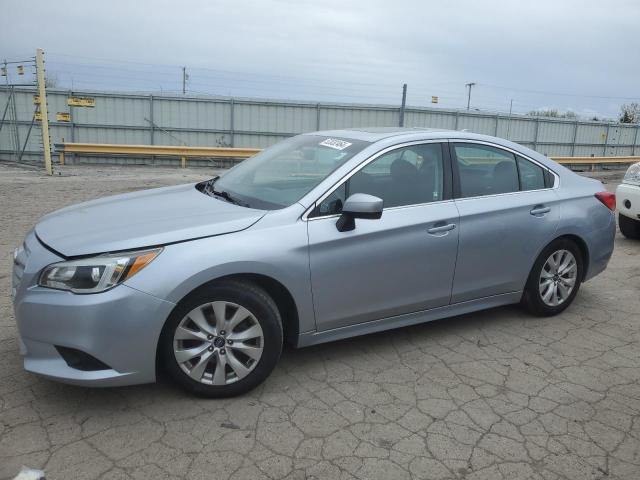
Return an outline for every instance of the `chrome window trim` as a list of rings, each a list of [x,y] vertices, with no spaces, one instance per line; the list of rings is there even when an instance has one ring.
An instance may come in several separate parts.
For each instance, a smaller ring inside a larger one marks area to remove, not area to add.
[[[521,194],[533,192],[548,191],[554,189],[550,187],[549,188],[530,190],[519,191],[499,193],[495,194],[483,195],[471,197],[457,198],[454,200],[457,202],[461,202],[470,200],[474,200],[486,198],[490,198],[502,196],[511,195]]]
[[[461,200],[494,196],[518,193],[521,193],[555,189],[559,188],[560,182],[560,178],[558,174],[549,167],[530,157],[518,151],[511,148],[487,141],[482,140],[464,139],[450,139],[449,143],[467,143],[478,144],[492,147],[501,150],[507,151],[517,156],[520,156],[552,174],[554,178],[554,182],[552,186],[541,189],[529,190],[520,190],[516,192],[508,192],[500,194],[485,195],[461,198],[455,200]],[[452,158],[452,162],[457,160]]]
[[[300,218],[304,221],[309,221],[334,217],[339,217],[339,214],[333,214],[310,218],[308,217],[317,205],[339,188],[359,171],[381,156],[391,151],[415,145],[435,143],[441,144],[448,143],[449,139],[440,139],[418,140],[394,145],[387,147],[374,154],[357,165],[337,182],[332,186],[314,202],[310,206]],[[413,207],[423,205],[428,205],[450,201],[453,199],[446,200],[439,200],[431,202],[393,207],[383,208],[383,211],[392,209]],[[443,162],[444,165],[444,157]]]
[[[337,214],[326,215],[317,217],[309,218],[310,213],[314,210],[317,205],[339,188],[354,175],[360,170],[380,156],[389,152],[397,149],[415,145],[434,143],[467,143],[484,145],[506,151],[530,161],[544,170],[550,172],[554,179],[553,185],[542,189],[528,190],[470,197],[442,200],[432,202],[385,208],[383,210],[388,210],[440,203],[451,201],[462,201],[483,198],[488,198],[506,195],[520,194],[524,193],[558,189],[560,185],[560,177],[555,171],[531,157],[517,150],[498,144],[482,140],[450,138],[439,139],[419,140],[394,145],[387,147],[366,159],[355,167],[331,187],[305,210],[301,218],[304,221],[336,217],[341,216]],[[452,163],[456,158],[451,158]]]

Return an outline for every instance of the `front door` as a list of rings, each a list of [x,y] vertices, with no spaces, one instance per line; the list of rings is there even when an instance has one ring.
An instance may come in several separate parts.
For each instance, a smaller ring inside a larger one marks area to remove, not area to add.
[[[451,179],[447,150],[439,143],[423,143],[393,149],[381,154],[363,167],[318,204],[308,221],[311,278],[317,327],[320,331],[443,306],[449,304],[458,245],[458,213],[454,202],[451,198]],[[385,207],[381,218],[377,220],[356,219],[356,229],[340,233],[335,226],[343,201],[353,193],[367,193],[383,199]]]

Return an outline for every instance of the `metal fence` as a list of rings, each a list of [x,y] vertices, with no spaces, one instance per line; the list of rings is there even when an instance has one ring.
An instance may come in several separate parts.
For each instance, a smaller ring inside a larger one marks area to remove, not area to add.
[[[238,98],[222,98],[111,93],[91,91],[48,90],[49,115],[52,143],[73,142],[155,145],[222,146],[264,148],[284,138],[300,133],[326,129],[399,125],[399,106],[352,104],[316,103]],[[407,107],[405,111],[405,126],[442,128],[477,132],[509,139],[550,156],[619,156],[640,154],[640,125],[581,121],[451,110]],[[16,143],[24,150],[23,161],[41,160],[39,128],[34,127],[27,140],[35,109],[34,99],[35,89],[15,89],[15,117],[7,115],[0,129],[0,159],[15,159]],[[95,107],[68,106],[68,97],[94,97]],[[0,113],[5,109],[9,96],[9,88],[0,86]],[[57,120],[58,113],[68,113],[68,121]]]

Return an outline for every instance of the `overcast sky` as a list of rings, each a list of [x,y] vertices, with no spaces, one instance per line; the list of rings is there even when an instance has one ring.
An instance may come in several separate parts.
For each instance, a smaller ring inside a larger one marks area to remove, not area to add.
[[[0,58],[17,61],[34,55],[35,47],[45,48],[48,71],[63,88],[182,92],[182,66],[188,67],[188,93],[372,103],[399,103],[403,83],[408,83],[408,104],[428,105],[433,94],[439,96],[439,108],[466,108],[466,82],[476,82],[471,99],[471,108],[508,112],[511,98],[517,113],[539,108],[571,109],[582,116],[616,117],[621,103],[640,101],[640,0],[538,0],[529,2],[509,0],[392,1],[388,0],[318,1],[289,0],[169,1],[66,1],[0,0]],[[11,81],[21,81],[10,68]]]

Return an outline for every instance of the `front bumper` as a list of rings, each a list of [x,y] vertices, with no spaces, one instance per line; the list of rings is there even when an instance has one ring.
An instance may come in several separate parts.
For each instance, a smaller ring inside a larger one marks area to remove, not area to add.
[[[22,270],[15,286],[14,309],[20,337],[20,349],[23,356],[25,370],[62,382],[80,385],[101,386],[118,386],[154,382],[156,374],[156,349],[163,324],[175,305],[122,284],[104,293],[83,295],[43,288],[36,285],[39,272],[45,266],[61,259],[43,247],[32,233],[25,239],[25,250],[29,253],[21,258],[18,268]],[[82,370],[69,365],[55,346],[74,349],[89,355],[103,363],[107,368],[96,370]]]
[[[616,206],[619,213],[635,220],[640,220],[640,186],[638,186],[627,184],[621,184],[617,187],[616,194]]]

